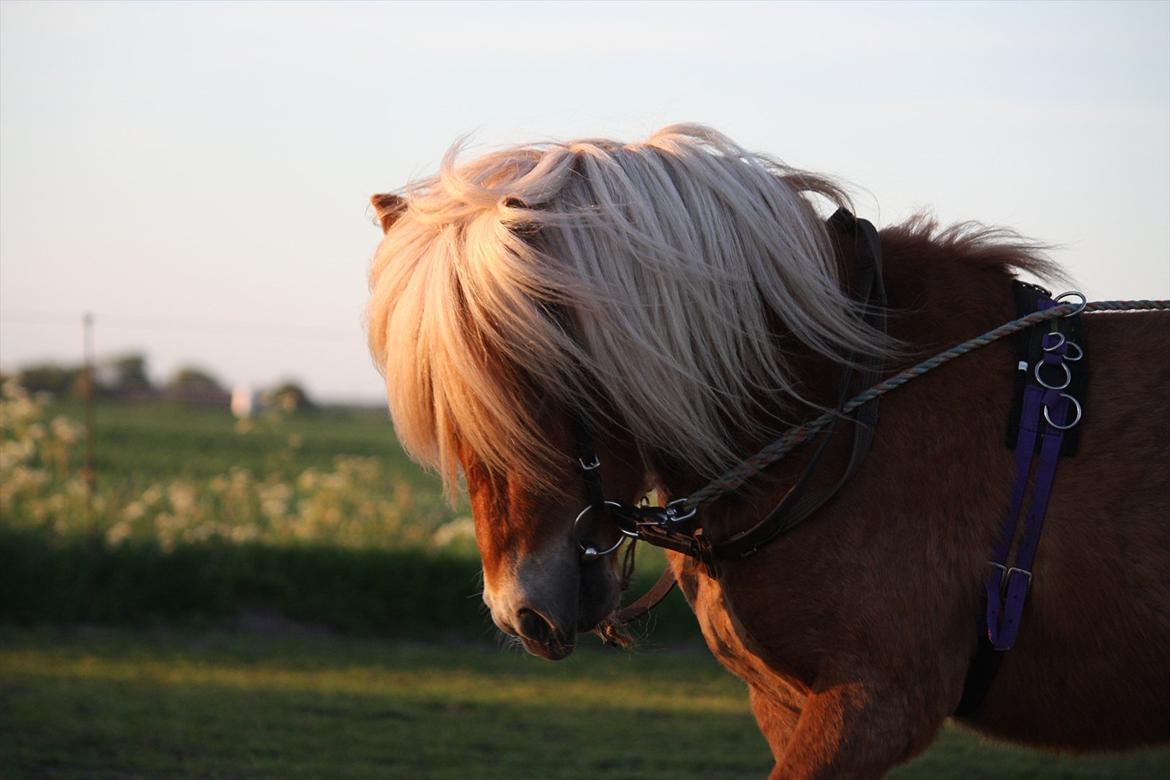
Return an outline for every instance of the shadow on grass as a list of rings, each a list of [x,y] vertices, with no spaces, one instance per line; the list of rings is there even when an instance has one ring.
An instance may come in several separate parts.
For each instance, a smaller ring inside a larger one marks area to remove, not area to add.
[[[742,687],[699,654],[671,656],[673,672],[693,671],[690,695],[660,677],[646,686],[639,680],[655,666],[652,657],[618,660],[612,653],[585,653],[569,664],[556,666],[478,647],[405,647],[338,639],[288,640],[233,636],[136,639],[123,633],[98,632],[85,639],[53,632],[8,634],[0,658],[0,697],[7,703],[0,732],[0,775],[24,777],[243,777],[580,778],[602,776],[630,778],[759,777],[770,767],[769,755],[746,709]]]
[[[749,713],[745,688],[703,653],[690,650],[630,654],[586,649],[555,665],[480,644],[422,644],[334,637],[280,637],[218,632],[9,629],[0,632],[0,776],[37,778],[154,777],[298,778],[302,777],[519,778],[758,778],[766,775],[772,761]],[[897,778],[1158,778],[1170,776],[1170,750],[1086,758],[1061,757],[997,745],[949,728],[929,752],[891,775]]]

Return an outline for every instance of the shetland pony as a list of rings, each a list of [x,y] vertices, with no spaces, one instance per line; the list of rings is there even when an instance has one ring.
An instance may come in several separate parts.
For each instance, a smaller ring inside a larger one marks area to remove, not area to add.
[[[401,442],[415,458],[439,470],[451,495],[466,481],[483,565],[484,599],[497,626],[537,655],[554,660],[572,653],[576,634],[594,629],[619,603],[616,557],[583,563],[571,529],[584,494],[570,430],[572,414],[589,415],[607,494],[629,502],[651,489],[682,497],[793,425],[836,405],[840,366],[876,355],[892,370],[1015,318],[1009,283],[1017,272],[1060,278],[1038,247],[1010,232],[970,223],[942,229],[923,217],[882,231],[889,333],[872,330],[848,292],[850,249],[819,217],[813,201],[845,202],[834,182],[743,150],[713,129],[671,126],[634,145],[595,139],[512,148],[460,165],[452,148],[436,176],[372,200],[385,234],[369,271],[368,342],[388,388],[389,406]],[[752,709],[776,759],[773,778],[875,777],[926,749],[957,704],[979,632],[986,562],[1000,529],[1013,478],[1012,452],[1003,443],[1016,359],[1005,341],[965,356],[885,397],[868,460],[832,502],[751,558],[726,565],[716,577],[675,553],[670,563],[714,656],[748,684]],[[1170,333],[1170,319],[1157,312],[1084,316],[1091,366],[1079,456],[1061,461],[1018,644],[1006,655],[981,708],[964,722],[989,735],[1054,749],[1116,749],[1170,739]],[[721,539],[752,524],[771,508],[805,466],[808,447],[777,464],[751,486],[702,510],[703,533]],[[848,449],[833,443],[826,459],[843,461]]]

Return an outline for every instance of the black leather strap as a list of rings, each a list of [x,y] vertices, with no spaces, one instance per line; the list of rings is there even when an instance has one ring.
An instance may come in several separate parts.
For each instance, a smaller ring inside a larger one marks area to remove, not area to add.
[[[570,408],[570,422],[576,457],[582,472],[585,489],[585,498],[588,504],[596,510],[603,510],[605,506],[604,490],[600,472],[600,462],[595,453],[592,427],[579,409]]]
[[[978,710],[989,691],[1003,658],[1004,652],[995,650],[986,636],[982,636],[965,677],[961,698],[953,714],[957,717],[965,717],[973,714]]]
[[[878,404],[876,398],[848,415],[841,415],[830,426],[813,456],[797,481],[770,513],[752,527],[714,544],[712,550],[718,558],[732,560],[748,558],[773,539],[802,522],[835,496],[859,468],[871,446],[878,417]],[[839,233],[853,238],[857,243],[855,297],[864,306],[863,319],[872,327],[885,333],[887,300],[883,281],[880,237],[871,222],[857,219],[845,209],[839,209],[828,222]],[[854,433],[851,455],[843,471],[832,484],[812,494],[808,490],[823,456],[841,428],[844,419],[852,420]],[[861,373],[860,388],[870,387],[880,380],[884,365],[880,359],[870,359]],[[856,372],[850,365],[843,369],[838,398],[838,409],[851,397]],[[851,356],[850,364],[856,361],[856,356]]]

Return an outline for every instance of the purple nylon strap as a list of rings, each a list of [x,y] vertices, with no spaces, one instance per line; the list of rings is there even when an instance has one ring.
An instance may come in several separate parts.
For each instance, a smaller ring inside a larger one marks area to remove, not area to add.
[[[1063,391],[1068,373],[1066,358],[1079,359],[1080,347],[1062,338],[1050,350],[1046,347],[1043,357],[1036,367],[1029,366],[1029,383],[1025,388],[1015,452],[1016,479],[1000,539],[989,562],[991,569],[986,582],[987,600],[986,622],[988,639],[995,650],[1004,651],[1012,648],[1018,635],[1022,613],[1033,574],[1032,569],[1051,493],[1065,429],[1079,423],[1080,410]],[[1008,560],[1027,490],[1037,438],[1041,444],[1033,485],[1032,494],[1014,564],[1009,567]],[[1040,310],[1051,308],[1056,303],[1046,298],[1038,305]],[[1040,376],[1049,387],[1043,385],[1035,376]]]

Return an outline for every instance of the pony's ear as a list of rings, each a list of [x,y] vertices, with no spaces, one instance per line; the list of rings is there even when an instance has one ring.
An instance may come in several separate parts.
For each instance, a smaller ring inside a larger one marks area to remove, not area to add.
[[[406,201],[401,196],[390,194],[376,194],[370,197],[370,201],[374,208],[375,212],[384,232],[387,232],[401,214],[406,209]]]

